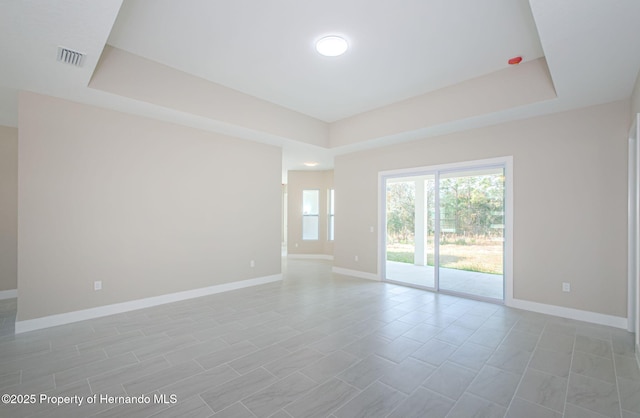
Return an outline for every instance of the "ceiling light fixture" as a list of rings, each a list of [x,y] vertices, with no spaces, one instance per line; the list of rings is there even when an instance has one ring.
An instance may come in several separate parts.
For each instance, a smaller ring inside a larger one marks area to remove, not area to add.
[[[344,54],[348,48],[348,43],[344,38],[337,36],[333,35],[331,36],[327,36],[322,38],[316,42],[316,50],[322,55],[330,57],[338,56]]]
[[[308,167],[314,167],[318,165],[320,163],[316,162],[305,162],[304,165]]]

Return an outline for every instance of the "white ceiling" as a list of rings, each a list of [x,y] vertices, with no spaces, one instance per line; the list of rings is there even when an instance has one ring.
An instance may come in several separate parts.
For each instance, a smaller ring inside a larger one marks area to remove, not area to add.
[[[124,2],[108,43],[119,48],[325,121],[331,122],[504,68],[511,57],[521,55],[529,59],[540,58],[543,54],[527,0],[400,0],[338,0],[308,1],[277,0],[189,1],[190,7],[172,0],[129,0]],[[323,57],[314,50],[314,41],[329,34],[342,35],[351,47],[342,57]]]
[[[508,58],[521,54],[527,62],[545,55],[558,98],[449,123],[337,150],[283,140],[285,168],[301,169],[303,161],[314,159],[321,162],[317,169],[330,168],[333,156],[337,153],[500,122],[628,98],[640,68],[640,37],[637,33],[640,0],[395,0],[343,0],[305,1],[283,0],[100,0],[0,0],[0,125],[18,126],[17,91],[27,90],[216,131],[221,124],[202,117],[87,87],[106,43],[118,48],[329,123],[410,98],[506,68]],[[313,50],[313,41],[326,34],[342,34],[351,44],[345,56],[334,58],[321,57]],[[75,68],[55,62],[58,45],[87,53],[83,68]],[[258,131],[246,134],[238,127],[237,136],[268,142]]]

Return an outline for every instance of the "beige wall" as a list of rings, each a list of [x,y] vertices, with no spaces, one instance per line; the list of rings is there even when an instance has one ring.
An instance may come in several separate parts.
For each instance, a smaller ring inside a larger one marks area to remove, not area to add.
[[[56,314],[280,273],[281,152],[278,148],[30,93],[21,93],[19,101],[19,241],[18,289],[19,293],[18,320],[25,320]],[[103,291],[92,290],[95,279],[103,282]],[[255,260],[255,268],[250,268],[250,260]]]
[[[96,89],[200,116],[216,122],[223,129],[240,128],[244,130],[262,132],[262,139],[266,135],[275,138],[286,138],[324,147],[328,145],[328,124],[314,118],[272,103],[158,63],[120,49],[106,45],[89,86]]]
[[[436,126],[443,126],[449,123],[489,114],[499,111],[555,98],[556,92],[544,58],[530,61],[434,91],[337,121],[330,125],[330,147],[338,147],[353,144],[361,141],[409,132]]]
[[[624,101],[458,133],[395,146],[349,154],[335,158],[336,211],[336,238],[334,256],[335,267],[377,274],[378,176],[379,171],[474,160],[513,155],[514,185],[514,298],[622,317],[626,317],[627,288],[627,139],[629,124],[629,101]],[[571,282],[571,293],[560,292],[563,280]],[[376,233],[369,232],[374,225]]]
[[[288,215],[287,248],[289,254],[310,254],[333,255],[333,241],[328,241],[328,192],[333,186],[333,170],[327,170],[325,171],[288,171],[288,178],[287,188],[288,196]],[[317,241],[302,240],[302,197],[304,189],[316,189],[320,191],[319,238]]]
[[[0,291],[17,289],[17,214],[18,196],[17,192],[18,180],[18,130],[15,128],[0,126]]]
[[[639,113],[640,113],[640,73],[639,73],[632,93],[631,100],[631,110],[634,117]]]

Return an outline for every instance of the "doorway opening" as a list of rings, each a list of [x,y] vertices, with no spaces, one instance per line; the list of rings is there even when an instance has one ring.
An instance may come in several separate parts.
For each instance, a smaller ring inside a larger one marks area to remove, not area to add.
[[[508,278],[510,283],[510,256],[511,252],[510,231],[510,195],[511,158],[380,173],[381,174],[382,216],[381,270],[385,281],[436,291],[501,303],[505,300]]]

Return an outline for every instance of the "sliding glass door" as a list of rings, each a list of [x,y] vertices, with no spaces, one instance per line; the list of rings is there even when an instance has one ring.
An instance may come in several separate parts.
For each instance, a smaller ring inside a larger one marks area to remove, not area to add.
[[[440,175],[439,190],[439,207],[440,223],[439,246],[439,289],[459,293],[465,293],[493,299],[503,299],[504,231],[504,169],[500,167],[468,171],[444,173]]]
[[[469,295],[483,299],[504,300],[504,278],[505,168],[502,164],[469,168],[445,169],[412,173],[399,176],[384,176],[385,205],[385,280],[393,282],[450,293]]]
[[[435,271],[434,267],[435,251],[435,175],[424,175],[407,178],[388,179],[386,187],[386,214],[387,218],[386,263],[386,279],[432,289],[435,289]]]

